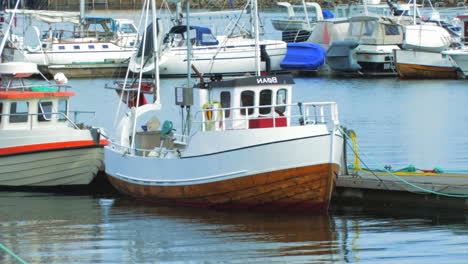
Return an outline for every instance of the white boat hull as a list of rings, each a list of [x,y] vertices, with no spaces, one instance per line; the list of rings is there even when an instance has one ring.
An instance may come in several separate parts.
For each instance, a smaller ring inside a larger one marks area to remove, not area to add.
[[[102,157],[103,153],[102,147],[98,148],[89,148],[51,151],[32,153],[28,153],[4,157],[0,157],[0,185],[5,186],[54,186],[77,185],[85,185],[91,183],[98,171],[103,165]]]
[[[0,131],[0,185],[5,186],[51,186],[74,185],[82,185],[89,184],[97,174],[99,170],[103,168],[103,146],[107,144],[107,140],[101,140],[97,144],[94,140],[89,130],[78,130],[71,128],[57,128],[55,129],[44,129],[22,130],[18,131],[12,130],[8,130]]]
[[[331,191],[341,163],[343,144],[343,137],[337,132],[334,137],[333,150],[331,146],[331,137],[325,125],[257,129],[233,130],[218,132],[208,132],[195,134],[191,141],[192,145],[178,157],[168,158],[160,158],[124,155],[114,146],[105,147],[106,172],[112,184],[119,190],[129,195],[144,199],[148,199],[164,203],[187,204],[199,206],[228,207],[254,207],[296,205],[300,204],[299,208],[328,208]],[[209,142],[220,142],[215,145]],[[269,181],[276,178],[274,182]]]
[[[243,75],[247,72],[255,72],[255,46],[251,39],[236,41],[229,41],[220,48],[217,46],[193,46],[191,60],[193,65],[203,74],[212,74]],[[159,71],[161,76],[185,76],[187,73],[187,48],[171,48],[163,51],[161,57],[159,65]],[[280,64],[286,54],[287,48],[287,43],[280,41],[262,41],[259,45],[266,45],[266,50],[270,59],[270,67],[271,71],[281,71]],[[132,59],[129,66],[131,71],[135,72],[139,72],[141,68],[137,60]],[[143,73],[148,74],[152,74],[154,70],[154,64],[148,63],[143,68]],[[261,71],[266,71],[266,62],[261,62]]]
[[[465,77],[468,75],[468,50],[466,49],[462,49],[464,50],[453,50],[443,51],[442,54],[447,55],[449,55],[455,62],[457,66],[463,73]]]
[[[54,44],[54,48],[45,50],[32,51],[7,48],[5,52],[6,60],[13,61],[27,61],[37,64],[43,70],[48,70],[44,73],[54,74],[59,68],[67,71],[72,75],[66,75],[70,77],[91,77],[98,76],[103,77],[108,76],[112,76],[116,69],[127,67],[129,58],[135,53],[136,48],[124,48],[106,43],[110,48],[106,50],[94,50],[72,51],[73,44],[61,44],[61,46],[68,46],[67,50],[60,50],[57,48],[58,44]],[[93,74],[89,72],[84,72],[85,69],[89,69],[92,71],[101,71],[99,75]],[[87,43],[81,43],[82,46],[87,46]],[[108,72],[109,68],[113,71]],[[104,72],[100,69],[107,70]]]
[[[440,53],[408,50],[394,50],[394,60],[397,71],[400,78],[457,78],[457,68],[456,66],[449,57]]]

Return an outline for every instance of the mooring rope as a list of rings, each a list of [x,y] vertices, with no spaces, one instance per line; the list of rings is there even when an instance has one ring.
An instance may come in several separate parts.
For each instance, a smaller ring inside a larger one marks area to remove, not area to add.
[[[369,168],[363,161],[361,157],[357,151],[359,149],[354,132],[351,133],[351,137],[340,125],[338,128],[345,137],[353,142],[353,145],[350,145],[354,153],[356,158],[360,161],[355,160],[353,165],[354,169],[373,174],[375,176],[381,181],[382,181],[374,171],[376,171]],[[456,194],[452,194],[435,191],[419,186],[404,179],[395,174],[399,172],[392,172],[384,166],[381,167],[384,169],[378,169],[379,172],[386,172],[379,175],[390,175],[402,182],[416,189],[426,192],[442,196],[461,198],[468,198],[468,195],[462,194],[460,195]],[[418,174],[414,173],[412,175],[419,175],[440,176],[436,173],[422,173]],[[359,161],[366,167],[365,169],[361,168],[359,165]],[[464,175],[454,175],[457,177],[468,177]],[[374,164],[379,164],[374,160],[373,160]]]
[[[22,259],[9,249],[1,243],[0,244],[0,248],[2,249],[17,260],[19,262],[23,264],[28,264],[27,262]]]

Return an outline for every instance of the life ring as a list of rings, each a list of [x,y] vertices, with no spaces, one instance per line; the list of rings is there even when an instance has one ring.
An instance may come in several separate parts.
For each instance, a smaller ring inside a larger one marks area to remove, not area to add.
[[[212,130],[216,127],[216,123],[220,124],[219,125],[218,127],[222,127],[223,110],[220,109],[223,108],[223,107],[221,103],[217,101],[207,101],[202,107],[202,109],[207,111],[203,111],[206,119],[205,124],[206,131],[207,130]],[[212,109],[219,109],[215,111],[209,111]]]

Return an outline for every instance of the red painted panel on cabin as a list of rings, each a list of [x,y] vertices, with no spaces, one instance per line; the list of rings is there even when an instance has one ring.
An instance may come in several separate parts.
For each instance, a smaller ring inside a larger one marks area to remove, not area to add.
[[[26,92],[20,91],[3,91],[1,92],[0,93],[0,98],[3,99],[7,99],[32,98],[53,97],[68,97],[76,95],[72,92],[36,92],[24,91]]]
[[[287,126],[287,117],[276,117],[274,122],[273,119],[274,118],[265,118],[253,119],[249,120],[249,128],[259,128],[278,127],[283,127]]]

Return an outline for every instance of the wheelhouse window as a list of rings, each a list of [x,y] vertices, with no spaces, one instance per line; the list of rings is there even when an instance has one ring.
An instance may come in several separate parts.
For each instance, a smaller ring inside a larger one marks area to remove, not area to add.
[[[47,121],[51,121],[52,117],[52,106],[53,106],[52,102],[48,101],[40,101],[38,105],[38,121],[41,122]]]
[[[241,94],[241,106],[244,107],[250,107],[254,106],[255,98],[255,94],[253,91],[247,90],[249,91],[243,91]],[[253,108],[249,108],[247,112],[247,115],[252,115],[254,111],[254,109]],[[246,115],[246,109],[241,109],[241,115]]]
[[[230,108],[231,106],[231,93],[226,91],[222,92],[221,91],[220,98],[221,104],[223,108]],[[225,110],[225,117],[228,118],[230,117],[230,110]]]
[[[395,25],[385,25],[385,35],[400,35],[399,26]]]
[[[60,100],[59,99],[58,106],[58,113],[60,113],[57,118],[59,122],[60,121],[64,121],[66,120],[66,116],[68,111],[68,101],[64,99]]]
[[[365,22],[364,23],[364,30],[363,35],[366,36],[371,36],[373,33],[376,25],[374,21],[367,21]]]
[[[259,106],[260,104],[259,113],[263,115],[269,114],[271,113],[272,97],[272,91],[270,90],[262,90],[260,93],[260,101]],[[260,107],[262,106],[269,106],[267,107]]]
[[[287,90],[285,89],[281,89],[277,91],[276,98],[276,105],[283,105],[287,104]],[[275,112],[279,114],[279,115],[283,115],[286,110],[286,106],[279,106],[275,107]]]
[[[349,30],[350,36],[360,36],[361,34],[362,23],[360,22],[352,22],[350,25]]]
[[[10,123],[19,123],[26,122],[28,121],[29,103],[20,101],[18,102],[12,102],[10,105]]]

